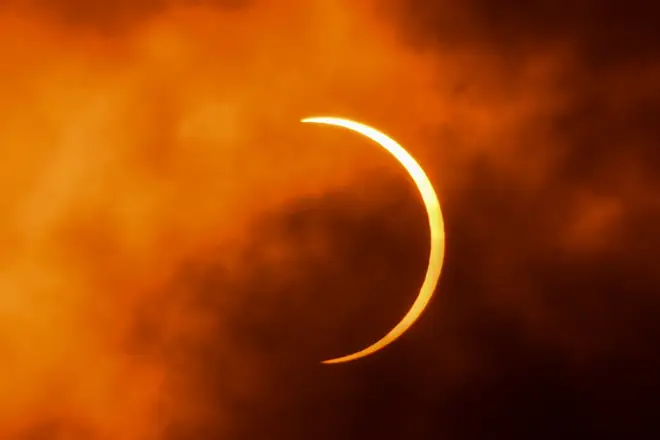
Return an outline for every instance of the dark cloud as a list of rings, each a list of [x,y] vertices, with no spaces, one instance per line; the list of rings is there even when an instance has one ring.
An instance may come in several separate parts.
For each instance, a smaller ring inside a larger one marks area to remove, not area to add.
[[[554,40],[570,42],[581,54],[583,61],[592,68],[619,63],[623,61],[636,62],[641,58],[657,57],[660,37],[656,24],[657,6],[641,0],[624,2],[616,0],[580,0],[568,2],[539,1],[529,2],[485,0],[475,0],[464,2],[449,0],[434,2],[423,0],[395,1],[399,11],[406,11],[400,16],[410,24],[406,32],[440,44],[473,43],[480,46],[492,47],[499,52],[499,56],[510,57],[521,56],[520,49],[546,44]]]

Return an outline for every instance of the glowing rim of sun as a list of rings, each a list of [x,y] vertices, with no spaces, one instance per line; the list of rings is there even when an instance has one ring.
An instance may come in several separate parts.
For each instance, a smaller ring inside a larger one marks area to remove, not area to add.
[[[427,271],[418,295],[411,307],[402,320],[383,337],[371,345],[357,352],[344,356],[323,361],[324,364],[333,364],[351,361],[370,355],[382,349],[397,339],[413,325],[427,306],[432,297],[438,282],[443,265],[445,235],[443,218],[440,204],[434,189],[428,177],[417,161],[397,142],[383,133],[367,125],[347,119],[335,117],[311,117],[300,120],[304,123],[313,123],[341,127],[359,133],[375,142],[391,153],[406,170],[413,180],[421,196],[427,212],[430,234],[430,251]]]

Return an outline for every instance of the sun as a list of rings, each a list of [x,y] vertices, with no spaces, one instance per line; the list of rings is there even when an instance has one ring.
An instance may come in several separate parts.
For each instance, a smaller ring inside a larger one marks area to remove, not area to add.
[[[426,209],[430,231],[430,250],[428,266],[425,277],[416,300],[401,321],[382,338],[364,349],[348,355],[324,361],[325,365],[352,361],[372,354],[382,349],[397,339],[412,326],[426,308],[434,293],[443,267],[445,238],[443,217],[439,201],[431,182],[421,166],[403,147],[390,137],[370,126],[348,119],[333,117],[312,117],[301,119],[303,123],[325,124],[344,128],[360,134],[372,140],[391,153],[406,170],[414,182],[421,196]]]

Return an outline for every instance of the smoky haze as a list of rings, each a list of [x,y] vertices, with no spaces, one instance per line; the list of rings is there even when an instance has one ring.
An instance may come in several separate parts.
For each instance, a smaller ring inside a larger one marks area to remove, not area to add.
[[[507,438],[571,438],[575,425],[587,436],[614,432],[631,437],[631,427],[650,425],[647,397],[657,384],[651,377],[660,360],[649,354],[658,341],[655,254],[660,201],[656,176],[660,63],[652,43],[658,32],[634,1],[622,10],[612,2],[575,2],[571,9],[548,1],[525,7],[490,1],[147,1],[9,0],[0,7],[1,191],[0,248],[0,438],[74,440],[365,438],[487,438],[492,431]],[[402,143],[420,161],[438,190],[446,218],[448,258],[435,301],[409,333],[386,351],[358,363],[334,367],[318,366],[318,361],[360,349],[381,336],[407,311],[421,282],[428,253],[425,213],[411,181],[386,153],[366,141],[334,128],[298,124],[302,117],[327,114],[353,118],[382,129]]]
[[[363,176],[395,168],[366,144],[347,135],[303,128],[298,119],[316,112],[339,112],[387,122],[387,113],[372,101],[378,95],[413,119],[433,100],[429,95],[431,76],[425,60],[407,53],[367,12],[332,2],[300,2],[283,11],[275,1],[244,5],[126,2],[17,2],[2,11],[2,170],[3,204],[2,335],[4,358],[2,377],[2,437],[144,439],[208,430],[232,436],[241,402],[258,400],[267,365],[243,338],[251,324],[270,320],[306,268],[284,231],[265,219],[297,200],[310,199],[356,185],[356,204],[371,204]],[[332,258],[323,242],[323,230],[311,227],[308,238],[319,263]],[[205,383],[217,376],[217,388]],[[413,125],[409,138],[419,130]]]

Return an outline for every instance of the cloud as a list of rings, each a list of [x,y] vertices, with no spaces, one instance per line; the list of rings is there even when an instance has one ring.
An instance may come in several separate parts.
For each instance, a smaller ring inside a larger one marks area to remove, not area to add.
[[[384,123],[391,117],[383,106],[407,109],[394,117],[401,128],[435,102],[429,89],[428,60],[408,52],[368,11],[333,2],[298,2],[283,10],[277,2],[261,2],[228,8],[223,2],[61,2],[8,2],[1,11],[2,56],[2,205],[7,214],[2,220],[2,336],[3,364],[1,374],[3,438],[93,438],[135,440],[221,433],[235,436],[242,407],[263,395],[264,359],[236,334],[247,301],[261,301],[266,293],[251,299],[250,292],[300,270],[290,258],[265,264],[275,270],[272,280],[252,281],[254,262],[243,258],[266,213],[284,209],[295,200],[312,199],[360,181],[388,161],[369,163],[370,157],[381,157],[368,144],[343,133],[298,125],[300,117],[321,112],[336,112]],[[376,203],[363,196],[362,204]],[[406,130],[414,136],[416,124]]]
[[[383,389],[401,394],[400,402],[448,407],[457,401],[485,412],[492,399],[479,406],[469,394],[482,385],[498,396],[496,381],[487,371],[512,372],[526,355],[542,358],[561,369],[579,359],[583,366],[616,352],[617,346],[636,337],[641,348],[650,340],[638,311],[653,308],[642,283],[654,284],[653,218],[657,215],[656,128],[657,67],[650,46],[624,31],[631,14],[597,12],[608,25],[596,26],[591,21],[592,2],[578,2],[570,15],[553,3],[538,9],[488,2],[290,2],[264,1],[247,2],[131,1],[11,1],[0,8],[0,91],[4,112],[0,122],[2,204],[0,270],[0,346],[4,361],[0,372],[0,418],[0,437],[13,438],[155,439],[200,437],[255,438],[345,438],[381,417],[362,408],[382,409]],[[447,227],[447,258],[438,298],[403,342],[353,368],[326,373],[315,365],[321,358],[364,347],[397,320],[413,298],[427,256],[424,213],[406,176],[386,154],[347,132],[298,124],[300,117],[324,113],[353,117],[385,130],[411,149],[435,183],[443,203]],[[427,412],[398,411],[391,402],[388,435],[416,428],[420,436],[436,434]],[[623,290],[627,291],[624,332],[613,327]],[[448,417],[444,434],[470,435],[454,423]],[[642,22],[641,35],[653,35],[654,28]],[[631,287],[622,281],[632,274],[640,281]],[[355,413],[365,417],[352,432]]]

